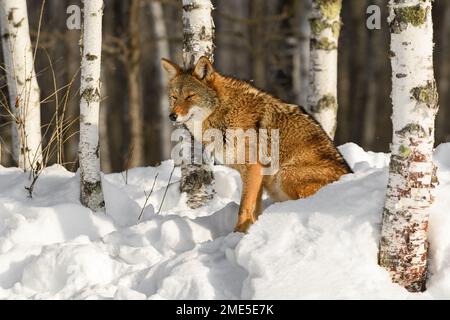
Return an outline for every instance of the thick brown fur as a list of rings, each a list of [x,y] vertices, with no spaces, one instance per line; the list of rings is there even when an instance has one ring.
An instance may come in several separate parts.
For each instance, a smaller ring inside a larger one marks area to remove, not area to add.
[[[162,64],[169,74],[169,93],[171,105],[171,112],[177,115],[177,119],[188,127],[193,118],[202,121],[202,131],[212,128],[221,130],[224,134],[227,129],[240,128],[244,130],[251,129],[279,129],[279,171],[273,175],[261,175],[262,166],[259,162],[254,164],[229,165],[239,171],[243,184],[243,189],[236,231],[246,232],[251,224],[255,222],[261,212],[261,197],[263,187],[275,202],[307,197],[315,193],[322,187],[337,180],[343,175],[351,172],[351,170],[333,143],[317,122],[300,107],[286,103],[256,88],[245,82],[224,76],[215,71],[207,58],[202,56],[193,70],[184,70],[170,61],[163,59]]]

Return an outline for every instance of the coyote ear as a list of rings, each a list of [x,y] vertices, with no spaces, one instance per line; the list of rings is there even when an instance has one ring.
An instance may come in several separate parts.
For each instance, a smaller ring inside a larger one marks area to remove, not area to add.
[[[194,69],[194,75],[200,79],[201,80],[208,80],[210,79],[212,74],[215,72],[213,67],[211,63],[207,57],[206,56],[202,56],[198,61]]]
[[[169,79],[173,79],[176,76],[182,72],[181,68],[176,64],[167,59],[162,58],[161,60],[161,64],[163,68],[167,71],[169,78]]]

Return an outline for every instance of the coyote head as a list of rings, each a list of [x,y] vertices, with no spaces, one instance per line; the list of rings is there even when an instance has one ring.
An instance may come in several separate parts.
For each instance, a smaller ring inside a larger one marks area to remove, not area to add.
[[[176,123],[184,123],[192,121],[203,121],[212,113],[218,100],[216,91],[211,86],[215,76],[215,72],[211,63],[206,57],[201,57],[193,69],[184,70],[176,64],[166,59],[161,59],[162,66],[168,74],[169,83],[168,88],[170,107],[171,108],[169,118]]]

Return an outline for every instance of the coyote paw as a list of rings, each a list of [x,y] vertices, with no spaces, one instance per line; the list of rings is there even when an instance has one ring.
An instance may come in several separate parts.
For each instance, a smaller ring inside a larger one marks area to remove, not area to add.
[[[239,221],[234,230],[234,232],[236,232],[247,233],[247,232],[249,228],[252,224],[253,222],[250,220],[245,220],[243,221]]]

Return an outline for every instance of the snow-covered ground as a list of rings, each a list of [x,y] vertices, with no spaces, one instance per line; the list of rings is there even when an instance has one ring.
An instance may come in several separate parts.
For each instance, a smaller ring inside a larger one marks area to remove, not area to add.
[[[355,144],[346,144],[340,148],[355,172],[324,188],[311,198],[274,204],[266,201],[267,208],[247,235],[233,233],[241,186],[237,172],[220,166],[215,167],[217,196],[207,208],[192,210],[185,208],[183,196],[178,193],[179,171],[175,171],[161,210],[160,206],[172,168],[172,161],[167,161],[157,168],[137,168],[125,173],[105,175],[103,179],[107,213],[93,213],[79,204],[78,197],[78,176],[58,166],[47,168],[36,184],[33,198],[29,198],[24,187],[29,185],[28,176],[17,169],[0,167],[0,298],[6,299],[253,299],[376,298],[418,299],[450,298],[450,144],[439,145],[435,153],[440,184],[435,191],[436,200],[432,211],[430,225],[431,258],[428,291],[422,294],[412,294],[391,283],[387,273],[377,266],[377,249],[382,208],[387,176],[388,155],[366,152]],[[157,173],[156,185],[140,220],[138,218]]]

